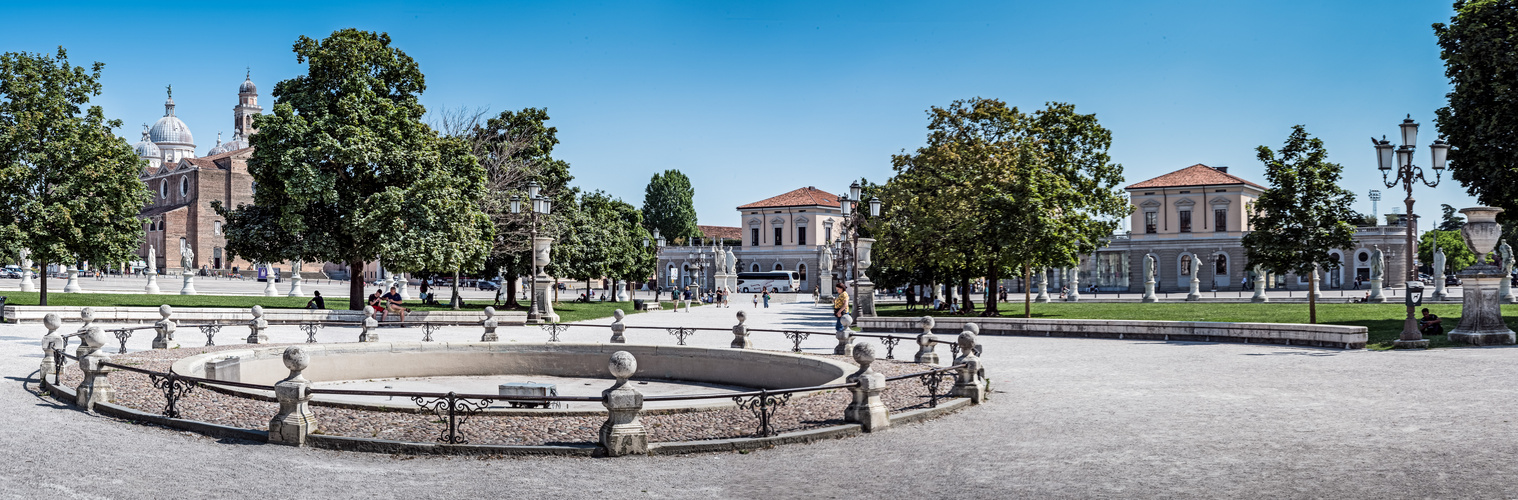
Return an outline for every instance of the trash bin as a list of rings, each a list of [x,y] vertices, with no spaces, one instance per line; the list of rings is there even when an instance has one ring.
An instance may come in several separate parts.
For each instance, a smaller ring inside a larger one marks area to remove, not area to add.
[[[634,299],[633,304],[634,310],[640,310],[638,311],[644,310],[645,306],[645,299]]]
[[[1424,284],[1420,281],[1407,281],[1406,285],[1405,304],[1414,307],[1418,307],[1422,305],[1422,297],[1424,289]]]

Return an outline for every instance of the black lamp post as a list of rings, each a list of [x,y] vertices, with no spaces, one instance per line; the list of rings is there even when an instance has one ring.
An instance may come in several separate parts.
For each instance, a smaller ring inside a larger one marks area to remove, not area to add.
[[[542,270],[537,264],[536,256],[537,244],[536,240],[540,215],[551,215],[552,200],[545,196],[539,196],[540,186],[536,181],[530,181],[527,185],[527,198],[531,203],[528,209],[531,216],[530,221],[530,270],[532,287],[529,293],[529,303],[528,322],[535,322],[539,320],[540,316],[536,302],[536,292],[537,276]],[[510,199],[510,209],[513,214],[519,214],[522,210],[522,199],[514,194]]]
[[[1415,146],[1419,124],[1410,119],[1410,114],[1399,126],[1403,145],[1395,147],[1384,137],[1379,140],[1372,138],[1377,154],[1378,169],[1383,173],[1383,183],[1388,188],[1395,188],[1400,182],[1406,193],[1405,201],[1407,212],[1405,260],[1408,286],[1410,292],[1412,282],[1417,281],[1416,269],[1414,265],[1415,247],[1415,221],[1413,209],[1415,200],[1411,195],[1415,179],[1431,188],[1438,185],[1445,167],[1450,146],[1441,139],[1435,141],[1429,146],[1431,155],[1431,167],[1436,175],[1432,182],[1426,179],[1421,168],[1413,165]],[[1394,343],[1398,347],[1427,347],[1428,341],[1422,338],[1415,316],[1413,302],[1407,300],[1404,328],[1399,339]]]

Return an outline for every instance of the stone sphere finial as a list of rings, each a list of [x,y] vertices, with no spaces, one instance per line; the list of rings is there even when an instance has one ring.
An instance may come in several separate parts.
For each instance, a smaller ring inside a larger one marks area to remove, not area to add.
[[[49,313],[44,316],[43,323],[48,330],[50,334],[62,326],[60,317],[55,313]]]
[[[495,309],[491,306],[486,306],[483,311],[484,315],[487,319],[493,317],[496,313]]]
[[[919,326],[926,331],[929,331],[936,326],[936,322],[933,317],[929,316],[924,316],[918,320]]]
[[[957,342],[961,350],[961,352],[972,353],[976,344],[976,334],[966,331],[959,334]]]
[[[623,382],[630,378],[637,371],[637,362],[635,357],[630,353],[626,351],[618,351],[611,355],[608,366],[610,372],[619,382]]]
[[[853,322],[853,317],[848,314],[843,314],[839,320],[846,330]]]
[[[366,318],[372,318],[375,312],[372,307],[364,306],[361,310],[361,314]]]
[[[980,327],[977,323],[969,322],[963,326],[963,331],[969,332],[978,335],[980,332]]]
[[[626,314],[623,310],[619,308],[614,310],[613,315],[616,321],[621,321],[625,318]]]
[[[92,322],[94,319],[94,311],[92,307],[85,307],[80,310],[80,315],[83,322],[88,323]]]
[[[856,345],[853,350],[853,359],[862,367],[868,368],[876,359],[876,353],[874,344],[870,343],[861,343]]]
[[[172,312],[172,307],[167,304],[162,304],[158,309],[159,312],[163,319],[167,320],[171,316]]]
[[[264,314],[263,308],[259,305],[254,305],[256,306],[252,306],[251,311],[252,315],[256,318],[261,318]]]
[[[740,324],[743,324],[746,320],[746,313],[741,310],[736,313],[736,317]]]
[[[291,346],[286,348],[283,354],[283,362],[286,367],[293,372],[298,373],[309,367],[310,361],[310,356],[303,346]]]

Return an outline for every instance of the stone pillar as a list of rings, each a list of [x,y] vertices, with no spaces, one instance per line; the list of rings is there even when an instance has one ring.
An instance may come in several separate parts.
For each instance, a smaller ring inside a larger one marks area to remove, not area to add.
[[[627,343],[624,335],[626,327],[624,323],[625,315],[624,311],[620,309],[615,309],[613,315],[615,321],[609,326],[612,333],[609,343]]]
[[[377,342],[379,337],[378,333],[379,323],[373,316],[374,312],[373,308],[366,306],[361,310],[361,315],[363,316],[360,336],[357,342]]]
[[[924,364],[937,364],[939,359],[935,351],[936,343],[936,336],[931,332],[937,322],[930,316],[924,316],[919,320],[918,325],[922,329],[922,333],[916,338],[916,342],[919,346],[919,350],[914,357],[914,362]]]
[[[752,342],[749,338],[749,327],[745,325],[746,317],[746,313],[740,309],[735,315],[739,323],[732,328],[734,338],[730,345],[731,348],[740,349],[749,349],[753,348]]]
[[[1372,279],[1370,279],[1370,291],[1366,302],[1375,303],[1382,303],[1386,302],[1386,298],[1382,295],[1382,280],[1376,275],[1372,275]]]
[[[1047,289],[1048,281],[1046,268],[1039,268],[1034,276],[1034,281],[1036,289],[1036,295],[1033,302],[1045,303],[1049,302],[1050,298]]]
[[[492,306],[486,306],[483,311],[484,317],[482,324],[484,331],[481,338],[481,342],[495,342],[499,340],[496,330],[498,326],[498,322],[494,317],[496,312]]]
[[[1069,290],[1066,301],[1073,302],[1078,302],[1080,293],[1079,276],[1079,263],[1077,266],[1069,269]],[[988,283],[988,290],[992,293],[996,293],[996,283]]]
[[[309,391],[311,382],[302,376],[302,371],[309,367],[310,357],[302,346],[290,346],[283,352],[283,363],[290,371],[290,376],[275,384],[275,394],[280,406],[279,413],[270,420],[268,434],[268,443],[299,446],[305,444],[307,436],[318,429],[318,423],[308,404],[312,397]]]
[[[875,359],[875,345],[866,343],[853,348],[852,356],[861,369],[847,377],[846,381],[858,384],[849,388],[852,395],[852,401],[846,408],[844,414],[844,422],[859,423],[867,433],[889,428],[891,424],[889,410],[881,399],[881,394],[886,388],[886,376],[873,370],[871,366]]]
[[[269,297],[275,297],[279,296],[275,283],[278,278],[277,272],[270,263],[264,263],[263,266],[266,271],[265,287],[263,293],[264,296]]]
[[[103,365],[111,358],[107,353],[97,347],[95,351],[85,356],[79,358],[79,365],[84,375],[82,381],[76,388],[76,405],[89,412],[93,412],[94,405],[100,403],[110,403],[114,398],[114,388],[111,384],[108,377],[112,369]]]
[[[398,289],[398,293],[402,301],[408,301],[412,299],[409,293],[409,280],[404,272],[397,276],[395,285]]]
[[[643,395],[632,387],[627,385],[629,378],[636,372],[637,366],[635,356],[625,351],[618,351],[611,356],[608,366],[610,372],[617,380],[613,386],[603,392],[603,405],[608,409],[608,417],[601,427],[599,434],[600,443],[606,450],[608,456],[622,456],[632,454],[648,454],[648,433],[638,418],[643,405]]]
[[[1268,296],[1266,295],[1267,281],[1266,274],[1261,266],[1254,266],[1255,274],[1255,284],[1253,294],[1251,298],[1251,302],[1262,303],[1268,302]]]
[[[250,330],[250,334],[247,339],[247,343],[254,344],[268,343],[270,338],[263,332],[267,327],[267,320],[263,319],[264,312],[261,306],[256,305],[251,308],[251,312],[253,319],[248,322]]]
[[[841,324],[844,326],[836,331],[835,336],[838,340],[838,344],[835,348],[833,354],[835,355],[852,356],[855,345],[852,333],[848,326],[852,323],[853,319],[850,315],[845,314],[841,316]]]
[[[546,323],[559,323],[560,317],[552,310],[552,279],[542,269],[550,264],[551,246],[554,240],[548,237],[536,237],[534,241],[534,263],[536,267],[536,275],[534,307],[538,321]]]
[[[42,340],[42,347],[44,355],[39,368],[39,380],[44,380],[55,373],[54,354],[56,350],[64,348],[64,339],[55,332],[61,327],[61,320],[56,313],[47,313],[43,319],[43,323],[47,331]]]
[[[159,294],[161,291],[156,279],[157,275],[155,271],[147,271],[147,282],[144,288],[144,292],[148,294]]]
[[[79,271],[76,264],[70,264],[67,269],[67,280],[62,292],[65,293],[78,293],[82,291],[78,278]]]
[[[75,352],[75,357],[80,359],[102,348],[107,341],[108,337],[100,327],[93,325],[94,317],[93,307],[83,307],[79,313],[83,324],[75,335],[80,335],[81,343]]]
[[[1510,277],[1505,268],[1488,262],[1487,255],[1500,240],[1501,226],[1494,219],[1504,209],[1489,207],[1472,207],[1460,210],[1467,218],[1467,223],[1460,230],[1465,241],[1478,258],[1477,263],[1462,270],[1458,273],[1464,285],[1461,319],[1457,328],[1448,332],[1449,341],[1477,345],[1507,345],[1515,343],[1515,333],[1505,325],[1500,308],[1504,298],[1501,294],[1501,285],[1509,283]]]
[[[630,295],[627,289],[627,284],[625,280],[617,280],[614,285],[616,289],[614,296],[614,300],[617,302],[627,302],[631,300]]]
[[[1158,302],[1158,299],[1155,293],[1156,285],[1155,277],[1152,275],[1148,275],[1144,284],[1144,293],[1141,298],[1141,302],[1146,303]]]
[[[182,273],[183,284],[179,295],[198,295],[198,293],[194,287],[194,272],[188,270]]]
[[[1444,270],[1446,261],[1446,255],[1442,249],[1436,244],[1433,249],[1434,253],[1434,273],[1435,289],[1430,299],[1436,301],[1443,301],[1448,298],[1448,294],[1445,283],[1446,277]]]
[[[172,312],[171,306],[164,304],[159,307],[159,312],[162,319],[154,324],[156,335],[152,343],[152,349],[167,349],[171,347],[170,342],[173,337],[178,324],[170,319]]]
[[[957,340],[959,347],[960,356],[953,361],[955,365],[966,365],[957,372],[955,385],[949,395],[953,397],[960,397],[969,398],[972,404],[980,404],[986,400],[986,384],[984,378],[984,372],[975,350],[976,346],[976,334],[969,331],[959,333]]]
[[[291,283],[289,292],[287,294],[288,297],[300,297],[304,296],[301,286],[303,279],[301,275],[301,263],[297,260],[293,265],[291,273]],[[402,299],[405,300],[407,299],[403,288],[402,295]]]

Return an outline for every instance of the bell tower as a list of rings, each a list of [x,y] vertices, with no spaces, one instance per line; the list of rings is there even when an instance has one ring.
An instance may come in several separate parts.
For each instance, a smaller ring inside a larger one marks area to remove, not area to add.
[[[251,79],[251,73],[249,69],[244,81],[239,88],[239,104],[234,107],[234,137],[246,138],[257,132],[253,125],[253,117],[261,113],[262,109],[257,103],[257,90]]]

